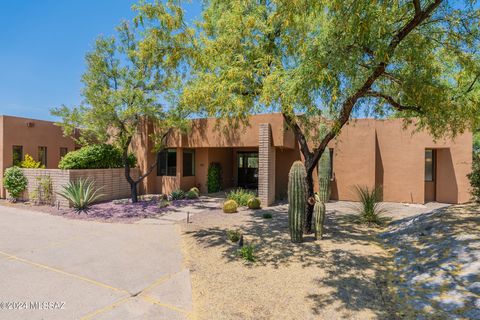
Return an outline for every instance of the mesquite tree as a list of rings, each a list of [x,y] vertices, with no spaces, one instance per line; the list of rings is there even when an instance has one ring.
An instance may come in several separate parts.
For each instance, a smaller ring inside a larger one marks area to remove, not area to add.
[[[69,108],[65,106],[52,110],[52,114],[62,117],[61,125],[68,136],[74,134],[77,128],[81,130],[78,140],[81,144],[96,143],[108,143],[122,149],[126,180],[131,185],[131,202],[137,202],[137,188],[139,183],[153,171],[156,162],[148,168],[136,179],[132,178],[128,155],[133,143],[148,122],[153,122],[156,127],[156,135],[152,137],[155,143],[155,150],[147,151],[159,151],[165,144],[165,140],[172,129],[185,128],[188,109],[180,105],[177,98],[181,88],[183,73],[181,66],[186,59],[192,31],[184,25],[182,9],[171,2],[164,5],[159,3],[155,5],[144,4],[135,8],[138,14],[133,23],[123,22],[117,29],[117,36],[109,38],[100,37],[96,42],[94,50],[86,55],[87,70],[81,79],[84,85],[83,94],[84,101],[79,107]],[[159,19],[156,25],[151,19],[152,15]],[[155,34],[148,32],[155,27]]]
[[[406,0],[390,0],[382,1],[360,0],[209,0],[204,3],[203,20],[199,22],[198,49],[193,67],[196,75],[184,91],[183,100],[198,111],[211,116],[236,118],[247,121],[248,115],[261,112],[279,111],[293,131],[304,158],[307,174],[308,197],[313,197],[313,172],[328,143],[339,134],[342,128],[356,112],[365,112],[379,116],[400,116],[413,123],[420,129],[428,128],[435,137],[461,132],[476,122],[478,106],[480,101],[479,12],[476,1]],[[304,230],[310,233],[314,201],[309,201]],[[319,122],[325,122],[327,130],[319,134]]]

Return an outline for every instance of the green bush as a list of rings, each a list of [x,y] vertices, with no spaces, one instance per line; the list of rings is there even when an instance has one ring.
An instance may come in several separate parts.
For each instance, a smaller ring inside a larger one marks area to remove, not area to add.
[[[241,232],[237,230],[227,230],[227,239],[230,241],[235,243],[239,241],[241,236]]]
[[[273,216],[272,213],[268,212],[264,213],[263,213],[262,217],[265,219],[272,219]]]
[[[122,151],[112,145],[104,144],[86,146],[78,150],[69,152],[61,159],[58,167],[61,169],[91,169],[114,168],[121,168],[124,166],[122,156]],[[133,154],[129,154],[128,160],[131,168],[136,166],[136,159]]]
[[[254,262],[256,259],[254,254],[255,250],[255,247],[251,244],[245,244],[239,251],[239,255],[246,261],[250,262]]]
[[[211,163],[208,169],[207,181],[207,185],[208,193],[213,193],[221,191],[222,187],[221,182],[221,177],[222,173],[221,166],[219,163]]]
[[[197,192],[193,190],[191,190],[189,191],[185,194],[185,197],[188,199],[197,199],[199,196]]]
[[[3,187],[7,190],[12,201],[15,202],[25,190],[27,186],[28,182],[27,178],[25,176],[22,171],[19,167],[13,167],[6,169],[3,179]]]
[[[480,156],[479,154],[475,154],[473,158],[472,171],[468,176],[472,188],[471,191],[472,196],[474,201],[479,202],[480,202]]]
[[[374,224],[379,225],[383,224],[383,220],[381,216],[385,211],[381,206],[380,202],[382,191],[380,187],[376,187],[370,190],[367,186],[360,186],[356,185],[356,192],[360,202],[360,205],[356,209],[360,216],[360,220],[365,223],[370,224]]]
[[[174,190],[170,195],[172,200],[180,200],[185,198],[185,196],[186,196],[184,191],[180,189],[176,189],[178,190]]]
[[[223,207],[223,212],[226,213],[233,213],[237,212],[238,204],[233,200],[228,200],[224,202]]]
[[[83,211],[87,211],[92,203],[99,199],[103,195],[98,193],[99,190],[95,188],[94,182],[93,180],[80,178],[79,180],[75,181],[70,181],[64,186],[62,191],[58,193],[61,196],[70,201],[74,209],[79,212]]]
[[[35,178],[37,183],[35,187],[29,194],[29,199],[34,201],[37,204],[53,204],[53,184],[50,175],[43,176],[39,176]]]
[[[248,200],[247,205],[249,209],[260,209],[261,207],[261,202],[259,198],[257,197],[253,197]]]
[[[248,202],[251,198],[255,198],[256,194],[252,191],[247,190],[240,188],[232,190],[226,195],[227,199],[234,200],[236,201],[238,205],[243,206],[247,206]]]

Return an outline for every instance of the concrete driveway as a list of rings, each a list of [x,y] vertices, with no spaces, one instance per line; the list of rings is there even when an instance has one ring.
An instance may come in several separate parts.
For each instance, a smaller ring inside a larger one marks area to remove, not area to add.
[[[0,319],[182,319],[186,319],[192,310],[190,276],[189,271],[183,267],[180,246],[179,227],[172,222],[167,221],[157,224],[112,224],[71,220],[42,213],[0,206]]]

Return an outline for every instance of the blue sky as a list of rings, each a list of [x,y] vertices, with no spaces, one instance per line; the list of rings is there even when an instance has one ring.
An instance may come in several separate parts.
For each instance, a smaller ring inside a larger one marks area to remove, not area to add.
[[[10,115],[50,120],[56,120],[50,114],[49,109],[64,104],[70,106],[77,105],[81,100],[81,76],[85,69],[84,55],[92,49],[95,39],[100,35],[111,35],[115,27],[124,19],[130,19],[134,16],[131,7],[135,0],[28,0],[18,1],[0,0],[0,114]],[[187,19],[192,20],[200,14],[199,1],[194,1],[186,7]]]

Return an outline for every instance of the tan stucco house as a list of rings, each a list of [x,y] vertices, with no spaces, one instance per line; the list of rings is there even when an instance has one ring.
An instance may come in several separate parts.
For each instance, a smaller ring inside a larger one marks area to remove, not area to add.
[[[62,129],[54,124],[53,122],[40,120],[0,115],[0,185],[3,186],[2,182],[5,169],[19,163],[24,157],[27,154],[31,155],[36,161],[40,161],[48,169],[52,169],[57,168],[61,157],[68,152],[74,150],[75,144],[72,139],[63,136]],[[6,198],[5,189],[1,186],[0,189],[0,198]]]
[[[354,185],[383,186],[383,201],[417,203],[434,201],[459,204],[470,200],[468,174],[471,170],[472,160],[472,134],[468,132],[451,139],[435,141],[427,132],[413,132],[413,128],[405,128],[402,119],[383,120],[359,119],[350,122],[336,139],[329,144],[333,170],[331,179],[332,199],[343,200],[356,200]],[[292,132],[285,123],[281,114],[252,115],[248,126],[235,130],[219,130],[216,119],[193,119],[191,131],[185,135],[174,133],[168,138],[168,149],[158,154],[153,152],[153,143],[150,137],[156,130],[152,124],[144,126],[139,136],[134,142],[133,148],[142,173],[158,160],[156,168],[142,183],[140,193],[168,193],[178,188],[186,190],[194,186],[198,186],[203,194],[207,191],[207,173],[209,165],[214,162],[221,164],[223,188],[242,187],[257,189],[264,205],[287,197],[288,171],[294,161],[302,158]],[[60,128],[47,121],[5,116],[0,116],[0,183],[5,169],[11,166],[28,154],[45,164],[47,168],[56,168],[62,155],[75,148],[74,140],[64,137]],[[5,197],[5,190],[0,187],[0,197]]]
[[[449,139],[436,141],[426,132],[414,132],[413,127],[405,129],[402,119],[383,120],[359,119],[350,122],[329,146],[332,157],[333,172],[331,182],[333,200],[356,200],[354,185],[383,186],[383,201],[417,203],[434,201],[459,204],[470,200],[468,174],[471,170],[472,160],[472,134],[468,132],[458,136],[453,140]],[[168,193],[177,188],[187,190],[195,185],[203,192],[207,192],[207,170],[212,162],[221,163],[223,187],[244,187],[257,188],[263,204],[272,204],[275,200],[286,198],[289,169],[293,162],[302,157],[292,132],[285,123],[281,114],[264,114],[252,116],[247,127],[236,130],[218,130],[216,119],[193,119],[191,132],[185,135],[173,134],[168,141],[168,149],[160,154],[152,153],[153,145],[148,137],[156,130],[153,125],[146,126],[135,146],[140,168],[144,171],[158,159],[157,168],[145,179],[141,192],[154,193]]]

